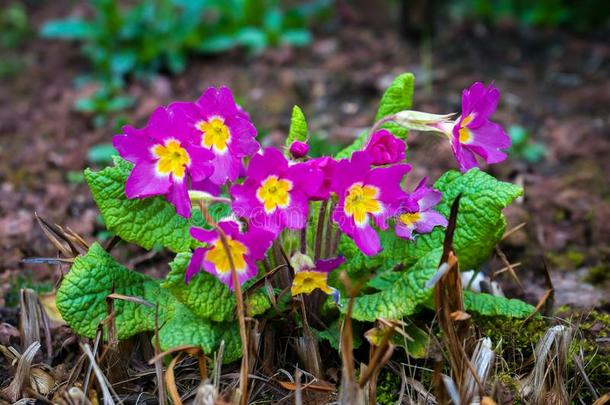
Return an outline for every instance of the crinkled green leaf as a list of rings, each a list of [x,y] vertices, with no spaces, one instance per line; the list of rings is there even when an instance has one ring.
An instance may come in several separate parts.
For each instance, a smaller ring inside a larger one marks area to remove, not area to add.
[[[413,313],[417,306],[429,299],[431,290],[424,290],[425,283],[437,270],[441,254],[444,229],[436,228],[432,233],[418,236],[414,243],[396,237],[392,230],[379,233],[384,251],[374,257],[365,257],[348,238],[342,238],[339,251],[346,256],[348,273],[353,277],[376,271],[378,275],[369,282],[369,286],[381,291],[356,298],[354,309],[354,319],[371,321],[379,317],[398,319]],[[521,188],[512,184],[501,182],[476,168],[466,173],[448,172],[436,182],[435,188],[443,193],[443,199],[436,209],[447,217],[451,204],[458,195],[462,194],[454,239],[454,245],[462,270],[476,267],[487,259],[504,232],[506,222],[501,210],[522,193]],[[406,269],[399,272],[400,276],[391,275],[381,276],[380,273],[391,269],[398,265]]]
[[[409,269],[401,273],[400,277],[388,288],[376,293],[360,296],[355,299],[352,318],[363,321],[373,321],[378,318],[399,319],[415,313],[418,306],[423,303],[430,297],[432,290],[425,288],[425,284],[437,271],[442,252],[442,246],[425,255]],[[343,300],[342,311],[347,308],[347,300]]]
[[[300,107],[294,105],[292,112],[291,120],[288,137],[286,141],[286,146],[288,147],[295,141],[305,141],[307,138],[308,131],[306,119],[303,112]]]
[[[63,318],[76,333],[92,338],[96,333],[97,326],[107,315],[106,297],[113,292],[142,299],[150,303],[153,307],[130,301],[115,299],[113,304],[116,314],[115,323],[118,339],[125,339],[143,331],[154,331],[155,323],[155,307],[159,307],[159,337],[162,350],[166,350],[179,345],[198,345],[208,354],[217,350],[222,339],[227,340],[226,345],[231,348],[230,356],[225,354],[225,361],[229,362],[240,356],[239,334],[233,333],[237,328],[236,322],[215,322],[210,319],[197,316],[187,306],[182,304],[166,289],[160,287],[159,281],[121,266],[98,244],[93,244],[86,255],[77,257],[72,267],[63,280],[56,297],[57,306]],[[237,342],[229,341],[232,336],[237,337]]]
[[[191,257],[191,253],[179,253],[169,265],[171,270],[166,279],[161,285],[164,288],[168,289],[176,298],[190,309],[195,314],[200,317],[207,318],[216,321],[227,321],[233,319],[236,305],[234,296],[230,289],[228,288],[212,275],[202,270],[190,280],[189,284],[185,284],[185,271]]]
[[[394,114],[400,111],[411,109],[414,89],[414,75],[410,73],[403,73],[395,78],[389,87],[387,88],[382,97],[375,120]],[[362,131],[354,141],[354,142],[339,152],[336,156],[337,159],[349,158],[353,152],[361,149],[368,138],[369,131]],[[407,137],[408,131],[407,129],[391,122],[383,125],[382,128],[388,129],[396,136],[403,139]]]
[[[224,328],[231,327],[231,323],[216,323],[206,319],[198,317],[185,306],[176,302],[174,314],[163,325],[159,331],[159,339],[162,350],[183,345],[199,346],[207,354],[213,353],[218,347]]]
[[[519,318],[524,318],[532,314],[536,310],[533,306],[517,299],[509,299],[504,297],[491,295],[484,293],[477,293],[470,291],[464,291],[464,307],[467,312],[471,312],[486,316],[501,316]]]
[[[202,270],[192,278],[189,284],[185,284],[185,271],[191,257],[191,253],[179,253],[170,264],[171,270],[166,279],[160,286],[168,290],[197,316],[219,322],[229,321],[235,319],[236,302],[234,293],[214,276]],[[258,290],[249,295],[246,301],[249,317],[261,314],[271,307],[270,300],[263,291]]]
[[[414,89],[414,75],[411,73],[403,73],[395,78],[382,97],[376,117],[376,121],[382,118],[399,112],[405,110],[409,110],[412,106],[412,101]],[[394,123],[387,123],[382,126],[388,129],[396,136],[400,138],[406,138],[408,133],[407,129]]]
[[[114,292],[123,295],[143,298],[153,304],[160,303],[160,317],[165,318],[169,317],[174,309],[174,300],[169,293],[162,290],[154,279],[139,273],[128,270],[117,263],[98,243],[92,245],[87,255],[77,257],[69,272],[65,275],[56,297],[57,306],[63,318],[71,327],[77,333],[91,338],[95,336],[98,323],[107,316],[106,297],[111,294],[114,286]],[[121,300],[114,300],[114,308],[117,314],[115,321],[118,337],[124,339],[140,332],[154,329],[154,309],[137,303]]]
[[[201,214],[198,210],[193,210],[193,215],[191,219],[186,219],[178,215],[172,205],[162,197],[154,197],[142,199],[128,199],[124,192],[125,184],[133,165],[121,158],[115,157],[115,166],[106,168],[98,172],[94,172],[89,169],[85,170],[85,177],[90,188],[94,199],[100,210],[107,228],[123,239],[149,249],[157,243],[177,253],[189,250],[196,242],[189,234],[190,227],[194,225],[202,226],[203,222]]]
[[[238,324],[236,323],[225,324],[227,327],[221,328],[222,332],[219,338],[219,345],[220,347],[220,342],[225,341],[223,356],[223,363],[230,363],[242,357],[242,350],[241,341]]]

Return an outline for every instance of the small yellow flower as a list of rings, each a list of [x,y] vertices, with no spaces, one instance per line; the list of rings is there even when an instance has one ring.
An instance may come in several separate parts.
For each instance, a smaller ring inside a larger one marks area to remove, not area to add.
[[[327,285],[327,273],[311,271],[301,271],[296,274],[292,284],[291,291],[292,295],[295,296],[299,294],[311,294],[315,289],[319,289],[327,294],[332,294],[333,290]]]

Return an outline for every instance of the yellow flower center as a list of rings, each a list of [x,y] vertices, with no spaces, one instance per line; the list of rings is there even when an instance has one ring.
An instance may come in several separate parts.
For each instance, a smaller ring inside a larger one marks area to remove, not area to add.
[[[286,208],[290,202],[290,195],[289,191],[294,187],[291,181],[284,179],[279,179],[276,175],[271,175],[261,183],[260,187],[257,190],[256,195],[259,201],[264,204],[264,209],[267,214],[271,213],[275,211],[277,207]]]
[[[154,156],[158,158],[156,170],[161,174],[166,175],[171,173],[176,179],[181,180],[184,178],[186,166],[190,165],[191,160],[187,151],[181,146],[180,142],[174,139],[166,141],[165,145],[158,145],[154,146],[152,151]]]
[[[470,122],[475,118],[474,114],[470,114],[464,118],[461,122],[459,132],[459,142],[462,143],[466,144],[471,142],[473,138],[472,134],[469,128],[467,127]]]
[[[367,214],[376,214],[381,212],[382,208],[381,204],[377,199],[379,191],[376,187],[367,185],[366,186],[359,183],[357,183],[348,188],[348,195],[345,200],[344,209],[345,213],[349,216],[352,216],[357,225],[365,225],[368,219]]]
[[[219,238],[213,245],[211,249],[206,252],[205,260],[214,264],[218,273],[222,274],[231,270],[229,256],[221,240]],[[243,272],[246,268],[247,265],[244,257],[247,252],[247,249],[245,245],[238,241],[234,240],[227,236],[227,243],[235,269],[239,272]]]
[[[207,148],[213,149],[217,152],[223,153],[227,150],[227,146],[231,138],[231,135],[229,129],[225,124],[223,119],[217,117],[211,119],[208,121],[201,121],[196,124],[197,129],[202,132],[202,138],[201,145]]]
[[[421,214],[416,212],[417,213],[405,213],[400,215],[399,220],[404,224],[409,227],[412,226],[420,220],[421,216]]]
[[[327,294],[332,294],[332,290],[327,283],[327,273],[317,272],[302,271],[297,273],[296,274],[291,287],[291,293],[294,297],[299,294],[311,294],[314,290],[318,288]]]

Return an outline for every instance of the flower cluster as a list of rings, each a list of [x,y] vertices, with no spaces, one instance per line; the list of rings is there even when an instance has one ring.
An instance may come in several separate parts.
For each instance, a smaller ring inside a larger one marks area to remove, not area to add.
[[[404,188],[403,180],[412,167],[405,162],[406,143],[385,129],[374,130],[362,149],[345,159],[335,159],[329,156],[310,158],[306,141],[294,141],[285,152],[273,147],[262,149],[256,140],[257,132],[248,115],[235,102],[230,89],[208,88],[196,102],[177,102],[156,109],[144,128],[125,127],[122,134],[115,136],[113,142],[120,155],[135,165],[124,188],[127,198],[165,197],[174,206],[178,215],[189,218],[192,210],[190,197],[200,190],[215,197],[226,192],[233,213],[232,219],[220,221],[213,229],[191,228],[191,236],[203,245],[195,249],[186,272],[186,282],[203,269],[233,290],[235,275],[240,285],[258,274],[257,261],[263,260],[270,247],[287,232],[298,230],[305,234],[309,229],[312,204],[331,206],[325,240],[336,243],[332,236],[347,235],[365,255],[377,255],[382,249],[378,232],[393,227],[397,236],[409,240],[447,224],[446,218],[434,210],[442,195],[428,186],[425,177],[411,193]],[[489,120],[497,105],[500,93],[494,87],[476,83],[462,93],[462,116],[452,123],[447,116],[407,111],[391,117],[396,122],[410,128],[438,131],[447,135],[461,169],[465,171],[478,165],[474,154],[480,155],[487,163],[496,163],[506,158],[503,150],[509,146],[508,137],[501,127]],[[302,246],[294,266],[293,294],[309,294],[316,288],[328,294],[335,294],[335,290],[327,284],[327,273],[345,262],[326,246],[326,259],[319,259],[320,251],[315,251],[316,260],[311,260],[307,246]]]

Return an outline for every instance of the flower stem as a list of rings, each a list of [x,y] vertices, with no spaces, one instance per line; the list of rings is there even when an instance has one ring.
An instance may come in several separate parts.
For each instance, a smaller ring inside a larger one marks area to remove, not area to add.
[[[376,132],[378,131],[383,124],[393,121],[395,119],[395,115],[392,115],[394,114],[383,117],[375,122],[371,129],[367,138],[368,139]]]
[[[326,220],[326,213],[328,205],[328,200],[326,200],[321,203],[320,207],[315,238],[314,261],[320,260],[321,256],[321,252],[323,236]]]
[[[206,205],[203,201],[199,201],[201,211],[209,225],[215,228],[218,234],[228,259],[231,272],[236,302],[242,348],[242,358],[240,382],[240,404],[246,405],[248,397],[248,378],[249,374],[248,353],[248,342],[244,310],[244,304],[243,297],[239,280],[231,252],[228,242],[226,233],[220,228],[210,215]]]

